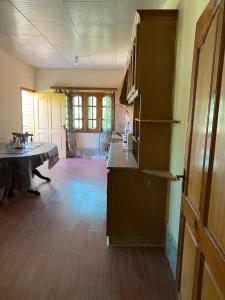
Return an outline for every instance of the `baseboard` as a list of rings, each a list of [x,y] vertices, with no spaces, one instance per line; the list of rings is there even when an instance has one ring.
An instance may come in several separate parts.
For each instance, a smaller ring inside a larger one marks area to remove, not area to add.
[[[177,245],[176,241],[173,236],[168,226],[167,225],[166,238],[166,253],[172,272],[175,279],[176,277],[176,272],[177,254]]]
[[[70,157],[82,158],[83,157],[97,157],[101,156],[102,157],[106,157],[108,153],[109,152],[105,151],[100,150],[100,152],[98,148],[89,149],[87,148],[76,148],[74,152],[72,153],[67,153],[67,156]]]
[[[134,242],[130,241],[123,241],[116,239],[117,240],[110,238],[112,237],[107,236],[107,244],[108,246],[117,247],[145,247],[156,248],[163,249],[166,247],[162,244],[154,244],[149,242],[135,241]]]

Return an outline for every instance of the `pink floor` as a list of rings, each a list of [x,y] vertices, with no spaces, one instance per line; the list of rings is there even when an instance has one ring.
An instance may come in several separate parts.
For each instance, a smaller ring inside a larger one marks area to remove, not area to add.
[[[60,161],[52,170],[47,170],[45,166],[39,169],[46,175],[52,178],[52,183],[46,183],[39,179],[35,179],[34,185],[41,193],[41,198],[35,198],[31,195],[19,196],[12,199],[6,207],[0,208],[0,300],[43,300],[67,300],[173,300],[175,289],[173,280],[164,252],[146,248],[112,248],[107,246],[105,233],[106,211],[106,159],[69,159]]]

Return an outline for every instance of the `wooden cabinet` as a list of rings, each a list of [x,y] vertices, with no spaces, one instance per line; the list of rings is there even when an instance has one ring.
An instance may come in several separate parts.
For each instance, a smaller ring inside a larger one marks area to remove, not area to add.
[[[122,87],[120,97],[120,103],[126,105],[127,105],[127,94],[128,78],[128,72],[127,70],[124,78]]]
[[[134,139],[133,153],[137,160],[138,166],[142,171],[160,170],[168,173],[168,177],[172,177],[169,172],[170,152],[171,128],[177,121],[173,120],[173,93],[174,77],[175,59],[177,10],[139,10],[136,14],[133,32],[132,42],[130,48],[130,58],[127,70],[125,84],[123,88],[123,94],[122,99],[125,99],[124,91],[127,90],[126,99],[122,104],[129,103],[133,105],[133,141]]]
[[[109,171],[108,178],[108,226],[107,231],[110,243],[115,244],[125,244],[134,245],[138,244],[163,246],[165,242],[166,221],[167,191],[168,180],[177,180],[169,171],[170,153],[171,127],[176,121],[172,120],[173,110],[173,91],[175,60],[177,10],[141,10],[136,13],[133,35],[130,50],[130,57],[122,91],[121,98],[123,104],[133,104],[133,151],[126,155],[118,146],[115,152],[115,144],[111,145],[108,167]]]
[[[165,196],[167,192],[167,181],[161,178],[144,174],[139,171],[137,163],[132,152],[122,152],[122,142],[111,143],[110,153],[108,163],[108,178],[107,201],[107,234],[110,244],[117,245],[130,245],[163,246],[165,237],[165,225],[166,201]]]

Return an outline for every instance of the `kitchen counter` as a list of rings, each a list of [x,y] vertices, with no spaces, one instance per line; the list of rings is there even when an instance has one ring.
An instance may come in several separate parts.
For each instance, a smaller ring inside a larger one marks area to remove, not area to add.
[[[134,169],[138,169],[138,165],[132,152],[133,151],[128,151],[123,145],[122,141],[115,141],[113,138],[112,141],[110,145],[107,167],[109,169],[116,168],[120,169],[121,168]]]

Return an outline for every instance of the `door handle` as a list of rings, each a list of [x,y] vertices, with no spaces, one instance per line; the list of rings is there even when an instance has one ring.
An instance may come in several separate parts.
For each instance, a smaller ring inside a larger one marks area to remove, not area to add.
[[[66,130],[66,128],[65,124],[61,127],[65,130]]]
[[[181,175],[176,175],[177,182],[178,181],[182,180],[182,192],[183,194],[185,190],[185,186],[186,176],[185,175],[186,173],[184,169],[184,173]]]
[[[179,182],[182,178],[182,180],[186,178],[185,177],[184,175],[176,175],[177,182],[178,180]]]

